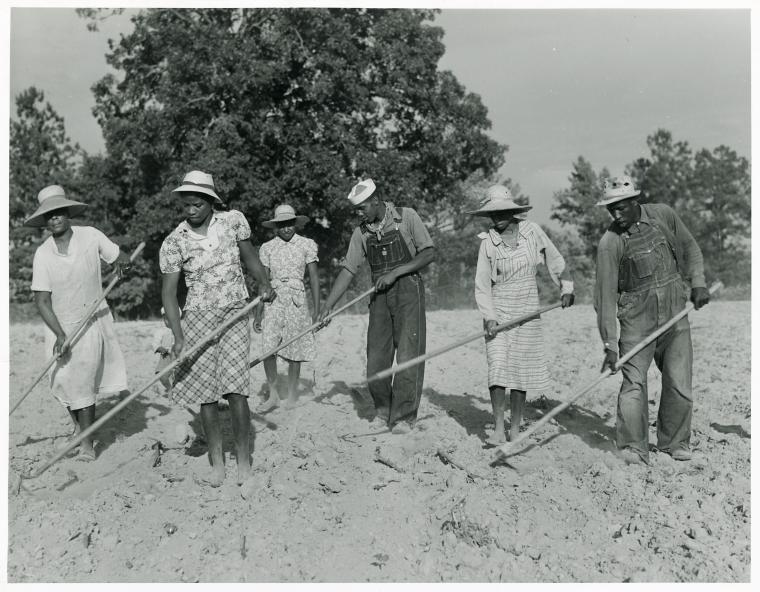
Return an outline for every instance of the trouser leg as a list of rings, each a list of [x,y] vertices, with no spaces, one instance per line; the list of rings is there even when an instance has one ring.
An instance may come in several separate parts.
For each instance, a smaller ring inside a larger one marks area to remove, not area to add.
[[[391,314],[387,302],[387,292],[374,295],[369,307],[369,323],[367,337],[367,373],[368,377],[391,366],[394,355],[394,349]],[[379,380],[375,380],[368,384],[368,388],[378,414],[386,420],[390,409],[392,386],[392,378],[388,377]]]
[[[683,318],[671,330],[658,341],[654,360],[662,373],[662,391],[657,424],[657,445],[660,449],[670,451],[680,448],[688,450],[689,446],[693,403],[692,388],[692,374],[693,352],[688,319]]]
[[[619,449],[627,447],[635,449],[644,459],[648,459],[648,427],[647,372],[654,356],[655,344],[650,344],[639,352],[623,365],[621,371],[623,380],[618,397],[616,431],[616,441]],[[621,342],[621,355],[625,355],[625,348]]]
[[[421,278],[415,275],[401,277],[397,282],[391,302],[393,323],[393,336],[396,347],[396,362],[399,364],[424,354],[426,341],[426,328],[424,288]],[[424,362],[397,373],[393,379],[389,423],[393,425],[399,421],[415,421],[421,398],[424,376]]]

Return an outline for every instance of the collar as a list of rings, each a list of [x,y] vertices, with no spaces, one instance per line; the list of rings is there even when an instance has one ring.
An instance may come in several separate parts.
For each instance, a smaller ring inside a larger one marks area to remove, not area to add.
[[[194,236],[198,237],[207,238],[203,235],[201,235],[194,230],[185,219],[180,224],[180,231],[187,232]],[[211,220],[209,221],[208,230],[210,230],[218,221],[218,214],[220,213],[215,210],[212,213]]]
[[[393,223],[397,224],[401,222],[402,218],[400,214],[392,202],[383,202],[386,208],[386,211],[383,219],[376,223],[372,224],[365,222],[362,225],[364,232],[374,232],[379,237],[387,226]]]
[[[492,243],[496,246],[498,246],[504,242],[500,233],[495,230],[494,228],[490,228],[487,233],[481,233],[487,235],[481,238],[489,237]],[[517,232],[519,236],[523,238],[528,238],[527,237],[524,231],[525,229],[525,222],[521,220],[518,224],[518,228]]]
[[[640,212],[640,217],[639,221],[635,223],[630,227],[626,229],[621,229],[620,234],[628,236],[632,235],[630,231],[631,227],[636,227],[640,224],[645,224],[651,226],[653,226],[652,216],[649,214],[643,204],[639,204]]]

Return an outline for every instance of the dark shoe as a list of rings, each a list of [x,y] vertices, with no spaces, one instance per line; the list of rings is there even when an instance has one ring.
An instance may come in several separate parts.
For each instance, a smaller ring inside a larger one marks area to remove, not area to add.
[[[682,448],[678,448],[673,450],[667,451],[673,459],[677,461],[688,461],[692,459],[692,454],[688,449]]]

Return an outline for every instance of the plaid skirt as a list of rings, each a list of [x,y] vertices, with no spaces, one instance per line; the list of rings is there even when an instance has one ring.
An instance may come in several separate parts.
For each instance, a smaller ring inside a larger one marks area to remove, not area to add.
[[[249,396],[250,380],[249,361],[250,339],[250,326],[247,314],[228,327],[219,335],[194,354],[179,364],[175,371],[175,384],[170,395],[175,403],[185,405],[193,405],[217,402],[223,395],[234,393]],[[215,330],[226,320],[238,313],[247,303],[243,300],[218,309],[198,310],[186,310],[184,317],[184,325],[185,347],[189,349]]]

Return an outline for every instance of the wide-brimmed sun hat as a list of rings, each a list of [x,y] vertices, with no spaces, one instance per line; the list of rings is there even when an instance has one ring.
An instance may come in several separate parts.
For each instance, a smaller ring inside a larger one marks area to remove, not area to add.
[[[212,175],[198,170],[187,173],[184,177],[181,185],[172,191],[177,193],[186,192],[191,192],[204,194],[214,198],[219,204],[224,205],[223,201],[216,192]]]
[[[296,226],[302,226],[310,219],[306,216],[302,215],[296,215],[294,208],[291,205],[283,204],[276,207],[274,212],[274,216],[272,219],[262,222],[262,226],[269,228],[275,228],[278,224],[283,222],[294,221]]]
[[[363,202],[371,196],[377,188],[372,178],[368,178],[356,184],[351,190],[348,196],[348,199],[352,205],[356,206]]]
[[[512,211],[516,213],[522,212],[526,212],[532,208],[532,206],[519,204],[515,202],[509,189],[502,185],[492,185],[486,191],[484,198],[481,202],[482,206],[477,210],[466,212],[475,216],[489,216],[494,213],[505,211]]]
[[[603,198],[594,205],[599,206],[603,206],[640,195],[640,191],[635,188],[632,178],[626,174],[618,177],[613,177],[605,181]]]
[[[44,215],[55,210],[67,208],[69,217],[75,217],[81,215],[88,206],[84,203],[66,199],[64,189],[58,185],[51,185],[44,188],[39,192],[37,197],[39,204],[37,210],[23,223],[27,226],[34,227],[42,227],[46,226]]]

